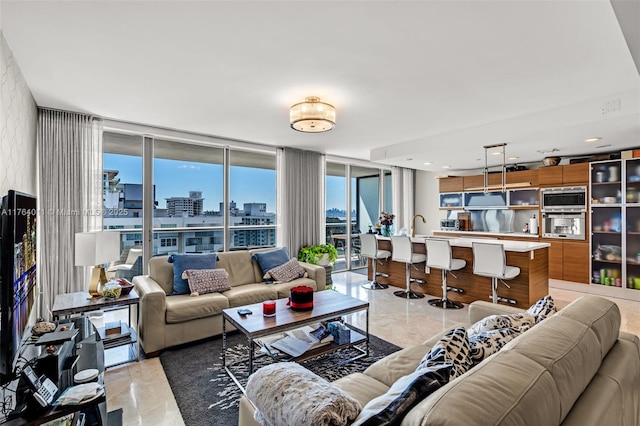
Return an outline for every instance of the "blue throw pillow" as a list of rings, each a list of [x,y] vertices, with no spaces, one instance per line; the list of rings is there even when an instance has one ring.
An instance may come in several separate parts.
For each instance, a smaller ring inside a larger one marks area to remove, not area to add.
[[[267,273],[270,270],[274,268],[282,265],[290,260],[287,248],[286,247],[282,247],[276,249],[267,251],[259,252],[253,254],[252,259],[257,261],[262,271],[263,275]]]
[[[173,291],[171,294],[175,295],[180,294],[190,294],[191,292],[187,280],[183,279],[182,275],[185,270],[189,270],[216,269],[217,254],[213,253],[205,253],[203,254],[174,254],[169,256],[167,260],[169,263],[173,263],[174,275]]]

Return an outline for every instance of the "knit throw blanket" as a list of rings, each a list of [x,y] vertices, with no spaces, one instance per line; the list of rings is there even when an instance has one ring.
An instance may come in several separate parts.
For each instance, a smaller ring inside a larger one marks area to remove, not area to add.
[[[358,415],[361,409],[359,402],[329,382],[296,363],[289,362],[271,364],[261,368],[249,377],[246,389],[247,396],[257,408],[255,416],[256,421],[265,426],[334,426],[351,424]]]

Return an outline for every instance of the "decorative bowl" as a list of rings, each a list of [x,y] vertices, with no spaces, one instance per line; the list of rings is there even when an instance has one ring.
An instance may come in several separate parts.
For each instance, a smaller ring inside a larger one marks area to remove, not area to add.
[[[545,157],[542,161],[545,166],[555,166],[559,164],[561,159],[562,158],[558,156],[554,156],[552,157]]]

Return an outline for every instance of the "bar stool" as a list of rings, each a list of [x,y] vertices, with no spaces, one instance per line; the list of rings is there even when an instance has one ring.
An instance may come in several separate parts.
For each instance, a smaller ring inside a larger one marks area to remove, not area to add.
[[[499,279],[507,288],[511,288],[503,281],[512,279],[516,277],[520,274],[520,268],[506,265],[506,258],[503,244],[472,242],[473,260],[473,274],[483,276],[490,277],[492,281],[492,302],[497,304],[502,298],[498,297],[497,287]],[[505,300],[514,303],[515,301],[504,299]]]
[[[409,299],[414,299],[423,298],[424,294],[411,291],[410,287],[410,283],[412,280],[410,276],[410,267],[417,263],[425,262],[426,258],[424,254],[413,253],[411,239],[406,236],[391,236],[392,252],[392,260],[398,262],[405,263],[406,290],[402,291],[395,291],[393,295]]]
[[[430,238],[425,241],[427,253],[426,265],[428,267],[442,270],[442,299],[432,299],[428,300],[429,305],[445,309],[450,308],[455,309],[459,309],[463,307],[462,303],[454,301],[448,300],[447,293],[450,289],[447,284],[447,273],[453,271],[460,270],[466,266],[466,261],[462,259],[453,259],[449,240],[439,239],[432,239]],[[457,277],[452,273],[455,279]]]
[[[389,285],[377,283],[376,279],[378,275],[377,270],[377,263],[382,259],[387,259],[391,256],[391,252],[384,250],[379,250],[377,246],[377,240],[374,234],[368,234],[364,233],[359,235],[360,241],[360,254],[361,256],[372,260],[372,282],[361,285],[363,288],[371,290],[387,289]]]

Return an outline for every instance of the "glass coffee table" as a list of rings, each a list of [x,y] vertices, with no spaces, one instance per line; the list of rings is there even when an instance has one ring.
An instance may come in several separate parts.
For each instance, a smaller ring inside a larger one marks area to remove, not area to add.
[[[369,303],[334,291],[326,290],[314,293],[314,305],[312,310],[306,311],[294,311],[287,306],[288,298],[276,300],[276,315],[272,317],[264,317],[262,313],[262,302],[223,310],[223,327],[222,358],[223,366],[227,373],[244,393],[244,388],[232,370],[233,365],[248,362],[248,374],[253,374],[257,339],[296,329],[306,325],[340,317],[347,314],[364,311],[366,316],[364,334],[357,330],[352,330],[350,341],[342,344],[333,343],[310,350],[298,357],[287,358],[288,361],[298,362],[334,351],[348,347],[354,347],[360,354],[347,361],[351,361],[369,355]],[[239,359],[227,365],[227,321],[242,333],[249,341],[249,352],[246,358]],[[237,312],[241,309],[247,309],[253,312],[249,315],[241,315]],[[355,344],[365,343],[365,350]]]

